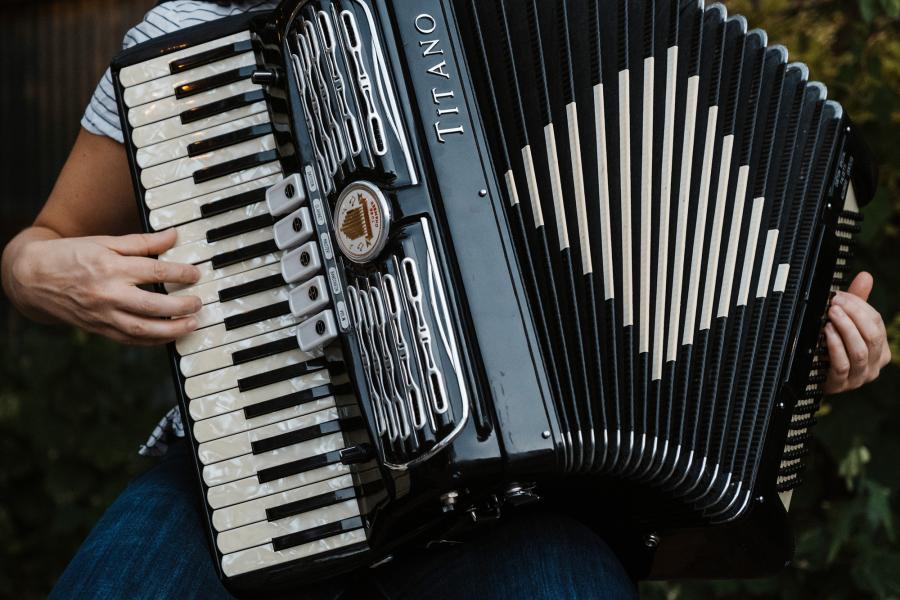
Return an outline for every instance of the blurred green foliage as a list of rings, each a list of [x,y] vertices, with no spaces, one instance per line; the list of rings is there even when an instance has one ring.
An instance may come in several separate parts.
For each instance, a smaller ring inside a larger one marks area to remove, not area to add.
[[[823,407],[807,481],[795,495],[792,510],[798,546],[795,564],[776,578],[750,582],[688,582],[642,585],[642,596],[653,599],[760,598],[823,599],[900,598],[900,548],[895,531],[900,517],[900,405],[897,401],[900,383],[900,139],[900,0],[726,0],[730,12],[744,14],[752,26],[767,29],[770,42],[788,46],[792,59],[807,62],[814,77],[828,84],[829,96],[840,100],[863,130],[882,167],[880,192],[867,212],[857,264],[875,274],[876,287],[871,300],[888,322],[896,361],[876,383],[857,392],[829,399]],[[171,386],[164,351],[126,348],[72,330],[32,326],[0,305],[0,318],[5,319],[0,352],[0,597],[35,598],[44,596],[104,508],[147,463],[135,451],[171,400]]]

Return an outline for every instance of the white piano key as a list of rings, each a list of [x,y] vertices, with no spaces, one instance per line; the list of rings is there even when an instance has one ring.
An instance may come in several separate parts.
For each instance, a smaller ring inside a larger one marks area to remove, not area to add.
[[[267,107],[266,102],[260,101],[249,105],[236,108],[202,119],[197,120],[186,124],[181,122],[180,116],[174,116],[167,119],[133,129],[132,134],[132,141],[137,148],[142,148],[174,139],[196,132],[206,131],[218,125],[230,122],[253,115],[263,113],[267,114]]]
[[[321,370],[278,382],[270,385],[243,392],[235,388],[221,392],[193,399],[189,403],[189,411],[192,418],[196,420],[197,424],[209,422],[221,417],[226,417],[249,406],[277,398],[314,388],[329,383],[330,376],[327,370]],[[234,421],[230,417],[222,419],[222,423],[218,425],[213,423],[202,433],[203,437],[214,435],[229,423]]]
[[[360,515],[357,498],[353,498],[333,505],[317,509],[291,517],[270,522],[263,521],[240,527],[220,533],[217,537],[217,546],[221,552],[226,554],[250,548],[271,542],[275,538],[292,533],[300,532]]]
[[[239,380],[289,366],[303,364],[317,358],[310,353],[299,350],[291,351],[233,366],[189,378],[184,382],[185,394],[191,399],[197,398],[237,387]]]
[[[207,502],[213,510],[235,505],[314,483],[346,475],[351,473],[351,467],[340,463],[336,463],[262,484],[253,476],[221,485],[210,487],[207,493]]]
[[[253,231],[213,242],[208,242],[204,239],[199,240],[171,248],[163,253],[159,257],[162,261],[196,264],[207,261],[220,254],[246,247],[273,239],[273,232],[271,227],[267,226]]]
[[[305,280],[319,272],[322,267],[321,259],[316,241],[312,240],[299,247],[284,254],[280,262],[280,271],[284,280],[288,283],[294,283]]]
[[[170,53],[137,64],[122,68],[119,74],[120,83],[127,88],[154,79],[165,76],[170,74],[170,63],[208,51],[235,43],[250,39],[250,31],[243,31]]]
[[[364,528],[351,531],[298,546],[278,551],[274,550],[271,544],[267,544],[225,555],[222,559],[222,568],[225,575],[230,577],[257,570],[270,566],[309,557],[320,553],[327,552],[367,541]]]
[[[281,266],[278,261],[273,263],[229,277],[211,281],[188,288],[178,290],[170,293],[174,295],[194,295],[199,297],[204,304],[219,302],[219,291],[267,277],[281,274]]]
[[[280,316],[232,330],[226,330],[224,324],[218,324],[194,331],[176,341],[176,350],[182,356],[241,340],[298,323],[301,319],[291,314]]]
[[[221,177],[196,184],[191,177],[173,182],[145,191],[144,204],[151,210],[221,190],[264,177],[281,173],[279,161],[273,161]]]
[[[176,242],[173,247],[182,246],[200,240],[205,240],[210,230],[237,223],[250,218],[268,214],[268,209],[264,202],[258,202],[207,218],[190,222],[176,227]]]
[[[202,473],[204,482],[209,486],[220,485],[255,475],[259,472],[266,469],[344,449],[347,445],[343,432],[328,435],[257,455],[250,454],[204,466]]]
[[[288,301],[290,289],[286,286],[268,290],[240,298],[233,299],[226,302],[214,302],[203,306],[196,316],[199,330],[200,329],[223,322],[226,318],[244,313],[280,302]]]
[[[181,357],[179,365],[182,374],[186,377],[190,377],[227,367],[232,365],[232,355],[236,352],[263,345],[274,341],[296,337],[297,325],[289,327],[215,348]]]
[[[130,125],[135,128],[147,125],[173,117],[178,117],[185,111],[253,91],[262,89],[262,86],[247,79],[180,99],[175,98],[174,96],[145,104],[128,110],[128,120]]]
[[[283,252],[276,252],[246,260],[213,270],[210,260],[195,266],[200,272],[200,277],[195,284],[165,284],[166,291],[171,294],[182,292],[188,293],[191,288],[213,282],[280,261]]]
[[[142,185],[148,190],[165,184],[192,177],[195,172],[223,163],[273,149],[276,147],[274,136],[270,135],[248,140],[207,153],[192,157],[187,156],[143,169],[140,176]]]
[[[333,395],[325,397],[293,406],[257,417],[246,418],[243,410],[235,411],[200,421],[195,423],[193,428],[194,436],[198,443],[209,442],[230,435],[313,413],[333,407],[335,403]]]
[[[313,234],[313,224],[308,207],[303,207],[277,221],[274,226],[274,238],[279,249],[288,249],[301,245],[310,239]]]
[[[295,417],[273,424],[223,437],[199,444],[197,454],[201,462],[206,465],[252,453],[252,443],[270,438],[286,433],[329,422],[338,420],[339,414],[336,407],[330,407],[324,410],[303,416]]]
[[[281,215],[286,214],[296,209],[305,204],[306,200],[305,190],[300,174],[296,173],[286,178],[279,184],[267,190],[266,196],[266,200],[270,213],[274,215]]]
[[[212,522],[215,529],[220,532],[252,523],[266,520],[266,509],[272,508],[353,487],[354,483],[352,476],[348,474],[323,481],[281,492],[213,511]]]
[[[123,98],[127,106],[134,107],[154,101],[173,96],[177,87],[196,82],[215,75],[243,67],[256,65],[255,54],[251,51],[226,58],[225,59],[199,66],[193,69],[165,76],[126,88],[123,94]]]
[[[188,157],[188,149],[191,144],[258,125],[262,125],[270,122],[268,112],[259,112],[254,114],[218,125],[144,147],[138,149],[135,155],[137,164],[142,169],[180,158]]]
[[[289,302],[292,313],[299,317],[305,317],[309,315],[314,314],[327,307],[330,303],[330,297],[328,291],[328,287],[324,276],[320,275],[294,288],[289,295]]]
[[[274,175],[234,186],[205,195],[176,203],[150,211],[149,216],[150,223],[154,230],[160,230],[194,221],[203,219],[201,207],[208,204],[257,189],[269,187],[281,180],[281,175]]]

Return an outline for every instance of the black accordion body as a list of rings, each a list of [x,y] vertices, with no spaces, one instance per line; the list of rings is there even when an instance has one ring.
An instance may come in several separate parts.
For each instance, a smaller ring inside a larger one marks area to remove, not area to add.
[[[827,366],[820,334],[830,293],[838,288],[862,207],[874,194],[874,169],[846,114],[787,52],[720,6],[694,1],[380,0],[286,0],[276,10],[232,17],[165,36],[121,53],[113,62],[113,73],[140,210],[148,231],[176,227],[179,242],[159,259],[197,264],[203,274],[199,284],[164,290],[203,298],[199,329],[171,347],[178,394],[200,480],[216,564],[227,585],[239,593],[318,579],[378,563],[411,546],[464,536],[465,530],[539,500],[579,517],[605,535],[637,577],[751,576],[771,572],[788,563],[793,549],[785,512],[799,480]]]

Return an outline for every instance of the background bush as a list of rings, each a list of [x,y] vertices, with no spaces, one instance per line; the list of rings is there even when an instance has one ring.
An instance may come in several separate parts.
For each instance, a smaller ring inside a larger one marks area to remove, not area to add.
[[[725,3],[731,12],[745,14],[751,26],[768,30],[770,43],[786,44],[793,60],[807,62],[814,77],[828,84],[829,96],[840,100],[863,130],[882,166],[880,192],[867,211],[857,263],[875,274],[876,285],[872,299],[889,325],[895,360],[876,383],[856,393],[829,399],[823,406],[807,481],[795,495],[792,511],[799,546],[794,566],[774,579],[750,582],[647,584],[641,589],[646,598],[900,598],[900,550],[895,531],[900,483],[900,406],[897,402],[900,383],[900,244],[900,142],[900,0],[733,0]],[[102,511],[147,462],[136,455],[137,448],[172,399],[170,381],[164,351],[126,348],[74,330],[36,326],[20,318],[0,299],[0,526],[0,597],[30,598],[44,596]],[[44,172],[56,172],[77,130],[77,117],[115,44],[126,26],[150,6],[148,1],[83,0],[76,2],[57,1],[28,4],[29,15],[13,14],[23,3],[0,6],[0,26],[17,19],[33,19],[37,26],[60,10],[102,10],[119,18],[106,17],[106,42],[94,44],[99,57],[77,92],[65,98],[68,113],[60,142],[48,150],[27,137],[1,136],[2,155],[27,162],[51,152]],[[0,185],[0,244],[33,217],[53,181],[45,177],[27,190],[14,193]],[[3,100],[4,118],[16,119],[9,106],[32,110],[26,85],[18,98]],[[52,93],[53,79],[47,74],[47,89]]]

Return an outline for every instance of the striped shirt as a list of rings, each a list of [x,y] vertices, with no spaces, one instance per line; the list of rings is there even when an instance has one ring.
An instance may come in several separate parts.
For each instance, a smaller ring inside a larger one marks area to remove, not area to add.
[[[127,32],[123,41],[123,50],[158,36],[195,25],[224,17],[254,10],[273,9],[278,2],[274,0],[241,0],[233,2],[221,2],[190,0],[172,0],[157,5],[146,14],[143,20]],[[123,144],[123,135],[117,109],[110,70],[107,69],[96,89],[82,118],[81,124],[89,133],[108,136]],[[174,406],[160,421],[139,451],[142,455],[161,455],[165,453],[170,442],[176,437],[185,437],[180,411]]]

